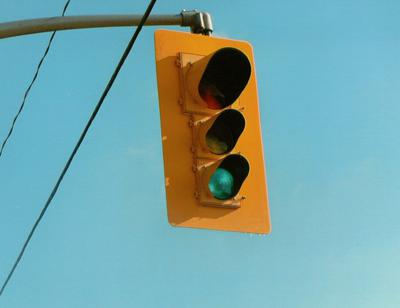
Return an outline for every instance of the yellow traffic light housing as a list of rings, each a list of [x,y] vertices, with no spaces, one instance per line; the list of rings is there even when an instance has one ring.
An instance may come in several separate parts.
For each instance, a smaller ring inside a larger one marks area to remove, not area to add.
[[[158,30],[155,35],[156,61],[166,189],[169,222],[175,226],[258,233],[270,233],[270,223],[259,113],[257,89],[252,48],[247,42],[211,37],[174,31]]]

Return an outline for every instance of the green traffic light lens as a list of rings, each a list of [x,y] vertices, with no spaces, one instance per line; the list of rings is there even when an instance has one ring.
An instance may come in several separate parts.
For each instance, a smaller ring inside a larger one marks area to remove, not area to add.
[[[208,185],[211,192],[213,196],[217,199],[221,200],[225,200],[229,199],[233,197],[234,185],[234,179],[232,174],[228,170],[221,168],[217,168],[211,177]]]
[[[227,200],[232,198],[237,195],[244,181],[248,175],[250,167],[248,161],[242,156],[238,154],[232,154],[225,157],[219,165],[211,176],[208,185],[209,190],[214,198],[220,200]]]

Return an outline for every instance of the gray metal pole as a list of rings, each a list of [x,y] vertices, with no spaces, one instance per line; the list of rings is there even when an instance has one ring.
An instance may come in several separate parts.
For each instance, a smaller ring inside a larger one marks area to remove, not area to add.
[[[0,23],[0,39],[10,37],[43,32],[76,29],[103,27],[112,27],[133,26],[138,25],[142,17],[141,15],[94,15],[90,16],[70,16],[43,18]],[[179,14],[175,15],[153,15],[149,16],[145,24],[146,26],[167,25],[172,25],[187,26],[191,27],[192,32],[208,35],[212,32],[212,24],[210,14],[203,12],[194,11],[183,11]]]

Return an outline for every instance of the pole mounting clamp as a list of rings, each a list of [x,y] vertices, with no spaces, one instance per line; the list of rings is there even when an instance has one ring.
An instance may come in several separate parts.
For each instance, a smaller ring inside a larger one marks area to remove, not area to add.
[[[182,18],[182,22],[181,26],[188,26],[191,28],[191,32],[205,35],[210,36],[213,30],[212,20],[210,14],[206,12],[200,12],[196,10],[183,10],[181,13]]]

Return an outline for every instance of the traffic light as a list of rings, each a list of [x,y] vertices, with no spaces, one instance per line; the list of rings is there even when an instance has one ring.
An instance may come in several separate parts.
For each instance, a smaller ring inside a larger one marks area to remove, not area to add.
[[[175,31],[159,30],[155,32],[155,50],[163,149],[165,181],[169,222],[174,226],[257,233],[270,233],[270,223],[262,141],[259,114],[258,99],[252,48],[248,42],[225,39]]]

